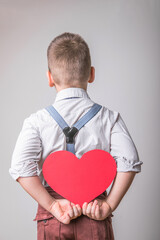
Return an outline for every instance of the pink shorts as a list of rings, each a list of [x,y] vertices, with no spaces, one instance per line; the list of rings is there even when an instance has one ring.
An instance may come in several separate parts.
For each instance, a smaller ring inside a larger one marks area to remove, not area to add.
[[[34,220],[32,221],[37,221],[37,240],[114,240],[114,235],[112,225],[112,220],[113,214],[111,214],[105,219],[100,221],[89,218],[89,217],[82,214],[81,216],[75,219],[72,219],[70,223],[68,224],[64,224],[60,222],[50,213],[38,204],[38,207],[36,216]],[[63,197],[54,191],[49,187],[45,188],[54,198],[58,199],[62,199]],[[105,192],[98,196],[97,198],[102,199],[103,199],[107,196],[107,192],[105,190]]]

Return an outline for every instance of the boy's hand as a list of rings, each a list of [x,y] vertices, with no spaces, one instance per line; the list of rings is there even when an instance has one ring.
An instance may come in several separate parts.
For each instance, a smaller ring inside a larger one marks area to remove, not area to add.
[[[83,205],[82,208],[82,212],[85,216],[86,215],[91,218],[97,220],[103,220],[109,216],[111,212],[112,212],[110,207],[105,200],[95,199],[95,200],[87,204],[86,201]]]
[[[72,203],[66,199],[55,199],[52,204],[50,208],[50,212],[61,222],[65,224],[69,224],[71,220],[76,218],[82,214],[82,210],[80,206],[77,203],[76,205]]]

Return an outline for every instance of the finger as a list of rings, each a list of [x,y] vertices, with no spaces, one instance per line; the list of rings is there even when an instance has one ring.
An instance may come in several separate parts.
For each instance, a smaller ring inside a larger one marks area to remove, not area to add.
[[[85,202],[82,207],[82,212],[85,216],[86,214],[87,204],[88,206],[87,202]]]
[[[99,199],[96,200],[100,208],[102,205],[102,203],[103,201]]]
[[[94,202],[96,204],[98,204],[98,200],[95,199]]]
[[[70,203],[68,206],[68,213],[71,218],[75,217],[74,216],[74,213],[73,208]]]
[[[90,202],[87,207],[86,212],[87,216],[91,216],[91,207],[93,203],[94,202]]]
[[[72,202],[71,201],[71,206],[75,206],[76,205]]]
[[[79,204],[76,205],[78,211],[78,215],[79,217],[82,213],[82,210]]]
[[[99,205],[96,205],[95,214],[95,218],[98,220],[100,220],[100,209]]]
[[[95,218],[95,210],[98,203],[96,199],[93,203],[91,210],[91,217],[94,218]]]
[[[76,206],[74,204],[73,208],[72,206],[74,215],[73,217],[77,217],[79,213],[78,214],[78,210]]]
[[[73,207],[73,205],[74,207],[75,205],[77,210],[75,211],[79,211],[78,212],[76,216],[80,216],[82,214],[82,210],[79,204],[75,204],[71,202],[71,206]],[[74,212],[74,209],[73,210]]]

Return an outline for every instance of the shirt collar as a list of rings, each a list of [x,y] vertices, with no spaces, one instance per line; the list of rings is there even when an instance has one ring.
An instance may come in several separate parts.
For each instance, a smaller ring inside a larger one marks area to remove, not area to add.
[[[87,92],[87,91],[82,88],[70,87],[72,88],[67,88],[63,89],[58,92],[57,92],[56,96],[55,101],[56,102],[60,100],[62,100],[66,98],[75,97],[83,98],[87,98],[91,99],[90,98]]]

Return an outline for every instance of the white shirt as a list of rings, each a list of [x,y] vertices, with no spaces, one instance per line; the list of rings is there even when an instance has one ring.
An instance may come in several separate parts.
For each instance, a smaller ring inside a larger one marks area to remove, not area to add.
[[[23,125],[17,140],[15,146],[12,156],[11,166],[9,170],[10,175],[16,180],[20,177],[39,176],[43,185],[47,186],[46,182],[43,177],[42,170],[42,166],[47,156],[53,152],[60,150],[66,150],[66,139],[62,130],[56,122],[47,111],[45,107],[32,114],[24,120]],[[124,172],[131,171],[140,172],[143,162],[139,160],[138,152],[125,124],[119,112],[113,111],[104,106],[103,105],[99,112],[88,122],[80,130],[75,137],[75,155],[80,159],[84,153],[90,150],[97,149],[101,149],[110,153],[116,161],[117,167],[117,172]],[[66,88],[57,93],[54,103],[52,104],[61,115],[71,128],[92,106],[95,102],[91,100],[87,92],[81,88]],[[74,98],[68,99],[70,97]]]

